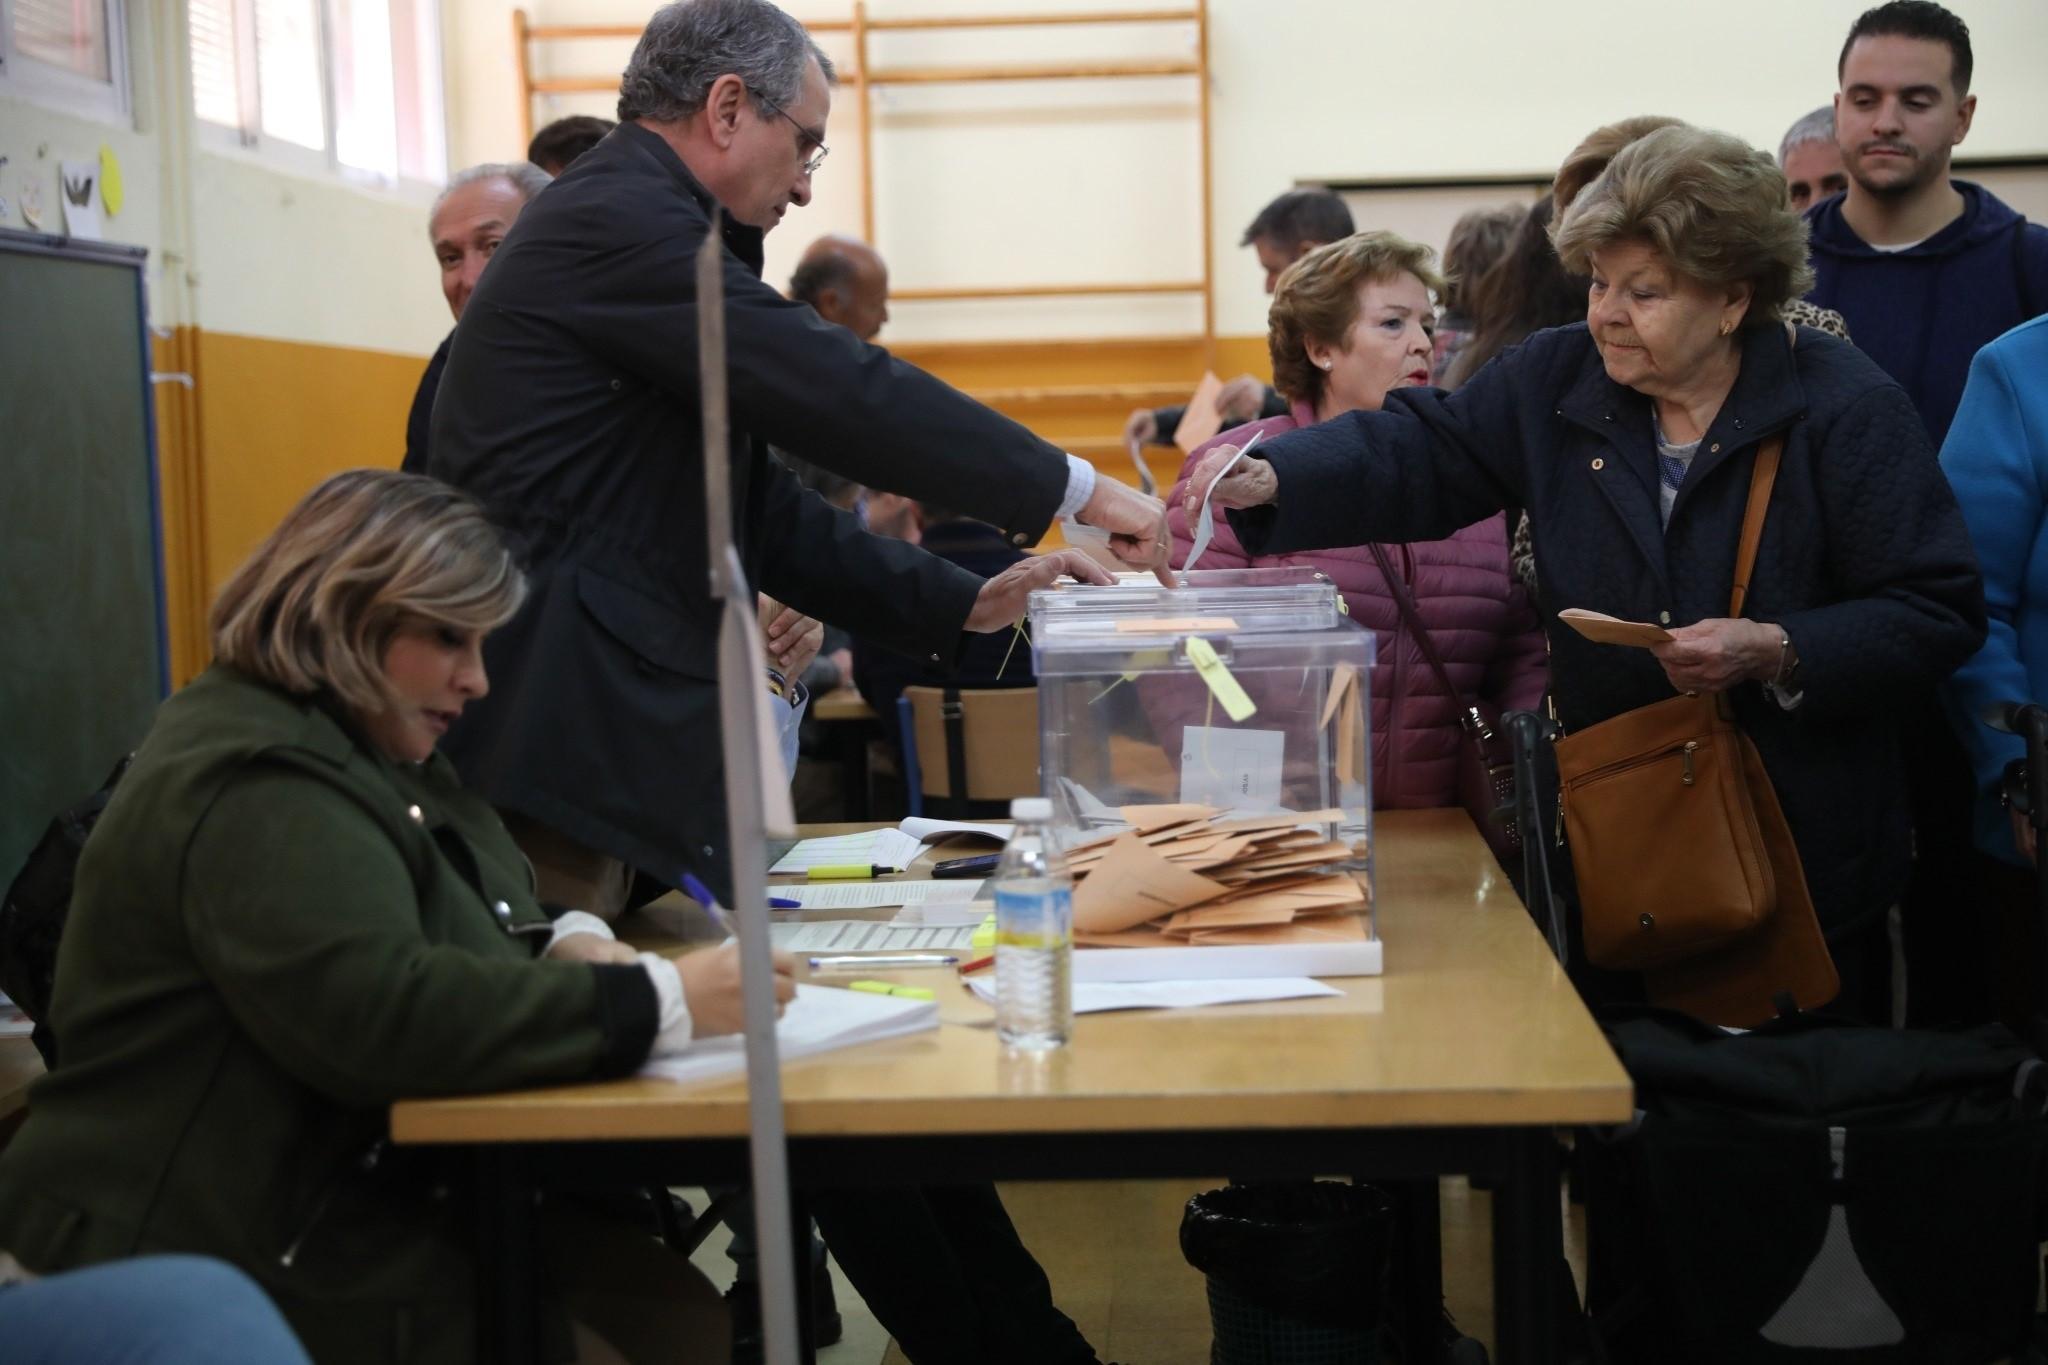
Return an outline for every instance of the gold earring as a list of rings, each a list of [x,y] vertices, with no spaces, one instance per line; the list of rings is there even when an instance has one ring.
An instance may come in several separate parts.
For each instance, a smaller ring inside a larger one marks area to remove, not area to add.
[[[1725,336],[1729,335],[1734,329],[1734,325],[1730,322],[1724,320],[1720,327],[1720,335]]]

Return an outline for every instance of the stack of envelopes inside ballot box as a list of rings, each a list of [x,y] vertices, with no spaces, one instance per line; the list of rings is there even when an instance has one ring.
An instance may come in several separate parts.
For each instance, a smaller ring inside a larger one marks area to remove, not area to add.
[[[1077,885],[1074,895],[1075,942],[1082,946],[1252,945],[1285,942],[1344,942],[1368,938],[1372,891],[1363,871],[1369,850],[1329,838],[1322,827],[1339,819],[1340,810],[1256,817],[1233,817],[1210,806],[1172,804],[1123,808],[1128,830],[1094,836],[1068,854]]]
[[[1193,573],[1182,588],[1127,580],[1114,587],[1073,587],[1033,594],[1029,613],[1039,696],[1041,779],[1075,863],[1077,945],[1243,946],[1371,938],[1370,678],[1374,636],[1349,622],[1333,585],[1312,570]]]

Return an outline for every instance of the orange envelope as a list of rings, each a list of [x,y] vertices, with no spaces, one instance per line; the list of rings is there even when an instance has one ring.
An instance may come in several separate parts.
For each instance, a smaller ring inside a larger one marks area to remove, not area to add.
[[[1217,808],[1193,803],[1180,804],[1132,805],[1122,807],[1118,813],[1141,834],[1148,834],[1195,821],[1212,819],[1218,812]]]
[[[1074,941],[1077,947],[1104,948],[1126,947],[1149,948],[1176,946],[1177,941],[1168,939],[1149,925],[1111,933],[1092,933],[1076,931]]]
[[[1282,944],[1361,942],[1367,938],[1362,915],[1345,915],[1279,925],[1255,926],[1240,928],[1198,930],[1191,936],[1191,943],[1196,946],[1225,945],[1248,946]]]
[[[1569,625],[1583,636],[1596,642],[1641,647],[1670,641],[1672,637],[1667,630],[1653,624],[1627,621],[1587,609],[1569,608],[1558,612],[1558,619]]]
[[[1205,372],[1185,407],[1174,437],[1175,444],[1189,455],[1221,430],[1222,418],[1217,403],[1223,384],[1213,372]]]
[[[1073,902],[1075,928],[1090,933],[1111,933],[1128,929],[1223,894],[1224,885],[1168,861],[1135,837],[1128,834],[1112,845],[1108,854],[1075,890]]]
[[[1160,931],[1167,935],[1184,934],[1197,930],[1292,923],[1296,913],[1286,906],[1248,903],[1240,905],[1217,904],[1179,911],[1161,927]]]

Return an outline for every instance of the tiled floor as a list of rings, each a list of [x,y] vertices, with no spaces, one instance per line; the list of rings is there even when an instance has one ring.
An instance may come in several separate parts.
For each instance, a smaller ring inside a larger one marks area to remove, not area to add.
[[[1178,1230],[1184,1203],[1193,1194],[1223,1181],[1005,1184],[1002,1195],[1021,1234],[1047,1270],[1061,1309],[1072,1317],[1103,1359],[1126,1365],[1201,1365],[1208,1360],[1210,1335],[1203,1276],[1187,1264],[1179,1251]],[[1446,1298],[1461,1328],[1491,1346],[1490,1197],[1459,1180],[1446,1180],[1442,1187]],[[834,1266],[835,1284],[847,1334],[841,1345],[819,1352],[820,1365],[909,1365],[857,1298]],[[720,1286],[732,1277],[722,1229],[699,1252],[697,1261]],[[1567,1254],[1582,1275],[1583,1221],[1577,1209],[1567,1219]]]

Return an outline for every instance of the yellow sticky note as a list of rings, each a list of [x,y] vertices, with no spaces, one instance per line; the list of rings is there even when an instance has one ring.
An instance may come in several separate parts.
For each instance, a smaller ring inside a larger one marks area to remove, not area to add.
[[[100,177],[100,191],[103,205],[108,216],[117,216],[122,210],[125,195],[120,164],[117,155],[108,144],[103,142],[99,150]]]
[[[995,916],[991,914],[973,931],[970,941],[971,948],[978,950],[991,950],[995,947],[997,933]]]
[[[1232,721],[1241,722],[1256,714],[1256,706],[1206,639],[1198,636],[1190,636],[1186,643],[1186,654],[1217,701]]]

